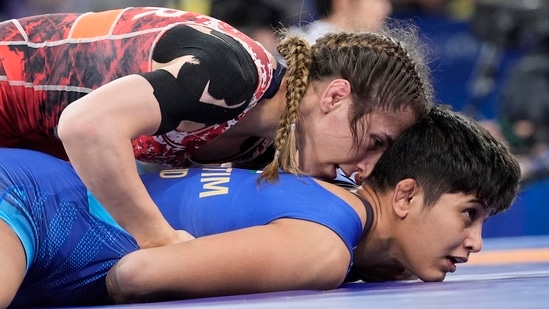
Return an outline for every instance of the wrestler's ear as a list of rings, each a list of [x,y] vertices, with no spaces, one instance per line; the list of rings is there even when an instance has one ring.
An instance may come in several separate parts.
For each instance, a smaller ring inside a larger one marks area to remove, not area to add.
[[[410,178],[406,178],[398,182],[393,193],[392,200],[393,211],[397,217],[404,219],[412,211],[413,207],[418,205],[419,197],[421,190],[418,184],[414,179]]]
[[[334,109],[343,99],[350,98],[351,92],[351,88],[350,84],[347,80],[339,78],[331,81],[325,89],[321,97],[320,104],[320,108],[322,112],[327,113]]]

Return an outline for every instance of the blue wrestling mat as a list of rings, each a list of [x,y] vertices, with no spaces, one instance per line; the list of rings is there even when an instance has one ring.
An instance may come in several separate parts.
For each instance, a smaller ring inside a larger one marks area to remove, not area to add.
[[[471,256],[469,263],[458,266],[458,270],[453,274],[449,274],[444,283],[425,283],[417,281],[410,281],[379,283],[351,283],[331,291],[296,291],[235,296],[133,305],[125,305],[94,307],[99,309],[148,308],[158,309],[165,308],[217,308],[221,309],[238,308],[280,309],[301,308],[423,308],[511,308],[515,309],[536,308],[549,308],[549,235],[535,236],[489,238],[485,240],[483,252]]]

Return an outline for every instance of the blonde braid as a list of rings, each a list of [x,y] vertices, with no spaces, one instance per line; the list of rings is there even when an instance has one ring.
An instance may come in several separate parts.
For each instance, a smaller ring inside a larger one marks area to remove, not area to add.
[[[302,174],[298,166],[297,157],[296,127],[299,116],[299,105],[307,89],[309,78],[309,68],[311,61],[311,50],[309,44],[302,38],[295,36],[288,36],[278,47],[278,51],[285,59],[288,67],[286,85],[287,83],[286,100],[285,109],[281,117],[274,141],[275,150],[275,156],[272,162],[265,167],[259,179],[271,182],[278,180],[278,172],[279,168],[286,172],[294,174]]]

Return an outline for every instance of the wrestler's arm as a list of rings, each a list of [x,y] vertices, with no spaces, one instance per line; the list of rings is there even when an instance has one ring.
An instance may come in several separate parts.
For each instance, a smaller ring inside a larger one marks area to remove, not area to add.
[[[329,289],[338,287],[342,283],[349,266],[350,256],[349,251],[339,236],[326,227],[308,221],[292,219],[280,219],[269,224],[205,237],[173,245],[139,250],[128,255],[112,268],[107,277],[109,292],[116,302],[142,302],[251,293],[300,289]]]
[[[0,308],[6,308],[12,301],[24,278],[25,273],[26,261],[25,252],[20,240],[13,230],[2,220],[0,220],[0,273],[2,277],[0,281]]]
[[[217,33],[215,37],[203,28],[182,27],[174,28],[162,37],[163,47],[157,46],[158,56],[164,66],[152,72],[126,76],[105,85],[69,105],[61,115],[58,128],[58,134],[75,169],[86,185],[120,225],[128,230],[136,239],[142,248],[173,243],[188,239],[188,234],[174,231],[162,216],[139,179],[130,139],[143,135],[162,134],[177,129],[184,131],[183,120],[188,124],[219,123],[236,117],[249,101],[257,85],[257,71],[248,53],[239,45],[226,35]],[[186,40],[195,42],[192,49],[176,48],[172,45]],[[175,57],[171,51],[181,49],[177,54],[181,57]]]
[[[156,133],[161,121],[160,108],[151,85],[144,77],[137,75],[129,75],[107,84],[69,105],[63,112],[59,121],[58,134],[75,169],[88,188],[120,224],[135,237],[141,247],[148,247],[186,240],[185,235],[176,232],[163,217],[146,190],[138,175],[131,140],[136,136]]]

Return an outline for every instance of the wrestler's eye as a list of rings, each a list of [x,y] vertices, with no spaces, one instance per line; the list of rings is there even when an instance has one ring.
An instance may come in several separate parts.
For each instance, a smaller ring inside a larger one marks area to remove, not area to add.
[[[376,146],[381,146],[383,145],[383,141],[380,139],[376,137],[374,137],[374,142]]]
[[[382,139],[376,136],[375,136],[371,139],[373,139],[373,148],[378,149],[376,148],[381,148],[385,147],[385,141]]]
[[[465,211],[468,217],[472,220],[474,219],[477,213],[477,210],[473,208],[470,208]]]

